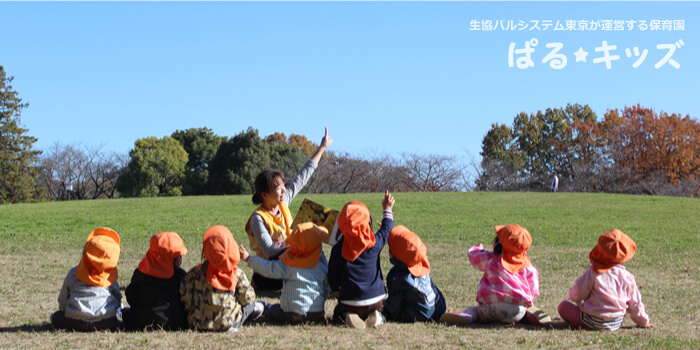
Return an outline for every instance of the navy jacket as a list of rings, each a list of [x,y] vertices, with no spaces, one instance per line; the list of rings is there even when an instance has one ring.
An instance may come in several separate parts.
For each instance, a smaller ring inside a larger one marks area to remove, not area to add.
[[[353,300],[365,300],[373,298],[386,294],[386,290],[380,264],[380,254],[383,247],[387,244],[389,233],[394,225],[393,219],[389,217],[383,218],[381,227],[375,234],[376,242],[374,246],[361,253],[355,261],[349,262],[342,257],[342,249],[345,238],[341,238],[332,248],[330,257],[328,275],[330,287],[333,292],[339,292],[338,301]]]
[[[130,285],[126,288],[125,295],[131,309],[124,310],[123,319],[126,329],[141,330],[147,327],[170,329],[179,329],[188,328],[187,316],[180,298],[179,290],[181,281],[187,272],[176,266],[173,277],[169,279],[161,279],[141,273],[138,268],[134,271]]]
[[[384,303],[384,307],[383,312],[387,320],[401,322],[425,322],[431,320],[438,322],[446,310],[446,305],[444,297],[441,292],[432,281],[429,274],[417,278],[411,275],[407,267],[404,263],[392,258],[391,261],[395,266],[390,270],[387,276],[388,296]]]

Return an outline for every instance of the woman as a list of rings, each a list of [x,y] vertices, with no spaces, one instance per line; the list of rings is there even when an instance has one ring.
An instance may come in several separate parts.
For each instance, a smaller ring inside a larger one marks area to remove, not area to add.
[[[255,193],[252,198],[253,203],[259,206],[250,217],[245,228],[249,238],[251,250],[258,256],[268,260],[275,260],[286,248],[285,240],[291,232],[292,217],[288,206],[294,198],[303,188],[315,170],[325,149],[332,144],[333,140],[328,135],[328,131],[326,126],[324,136],[318,148],[309,160],[304,165],[289,186],[285,187],[285,180],[282,173],[272,170],[267,170],[260,173],[255,180]],[[254,273],[253,278],[253,285],[256,290],[278,290],[282,288],[282,280],[270,279]]]

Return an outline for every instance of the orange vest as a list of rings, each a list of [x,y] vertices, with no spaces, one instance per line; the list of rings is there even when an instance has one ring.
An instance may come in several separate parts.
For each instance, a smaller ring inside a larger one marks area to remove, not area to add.
[[[253,215],[257,214],[262,217],[272,240],[276,245],[284,246],[286,238],[291,234],[291,212],[285,203],[280,203],[279,206],[282,216],[278,217],[269,212],[268,210],[261,206],[256,209],[249,219],[245,227],[245,229],[249,239],[250,249],[255,252],[257,256],[267,259],[267,256],[263,253],[251,228],[251,220]]]

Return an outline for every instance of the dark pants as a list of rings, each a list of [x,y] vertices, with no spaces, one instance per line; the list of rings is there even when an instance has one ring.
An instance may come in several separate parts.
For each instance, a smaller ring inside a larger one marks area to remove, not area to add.
[[[252,280],[252,284],[255,290],[277,291],[282,289],[283,285],[283,280],[279,279],[271,279],[256,273],[253,273]]]
[[[382,312],[383,308],[383,301],[380,301],[374,304],[365,306],[352,306],[344,304],[339,301],[337,305],[334,310],[333,318],[333,322],[337,324],[345,323],[345,318],[347,313],[356,313],[362,320],[366,319],[369,314],[376,310],[377,311]]]
[[[325,312],[310,312],[306,313],[286,312],[282,309],[280,304],[271,305],[266,312],[267,318],[274,322],[282,324],[296,325],[306,323],[325,323]]]
[[[51,323],[55,329],[61,329],[71,330],[79,332],[90,332],[104,330],[108,330],[115,331],[120,327],[120,323],[116,316],[101,320],[90,322],[66,317],[64,311],[57,311],[51,315]]]

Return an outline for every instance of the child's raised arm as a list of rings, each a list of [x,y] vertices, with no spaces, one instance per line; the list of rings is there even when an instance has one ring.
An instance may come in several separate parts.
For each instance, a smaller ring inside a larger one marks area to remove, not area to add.
[[[382,205],[384,210],[389,210],[391,211],[395,203],[395,201],[394,197],[390,194],[388,190],[386,190],[385,195],[382,201]]]

